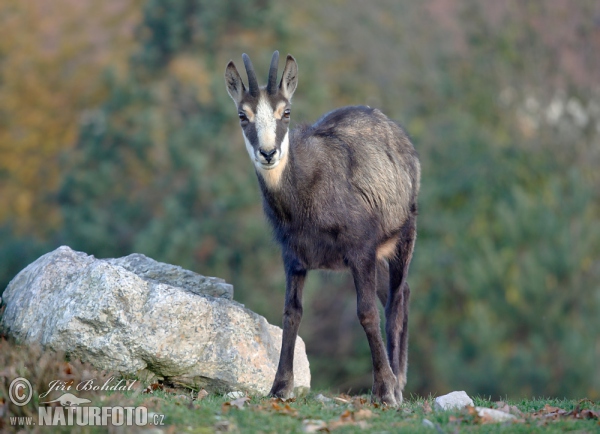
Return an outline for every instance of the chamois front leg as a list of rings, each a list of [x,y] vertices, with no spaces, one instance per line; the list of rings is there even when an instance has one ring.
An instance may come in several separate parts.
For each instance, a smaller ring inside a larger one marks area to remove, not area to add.
[[[396,399],[398,385],[397,378],[392,371],[381,334],[379,313],[377,305],[376,266],[375,253],[372,257],[360,260],[350,264],[357,292],[357,312],[359,320],[367,336],[372,356],[373,370],[373,388],[372,392],[373,400],[393,406],[399,404]]]
[[[286,276],[286,293],[283,320],[283,331],[280,358],[277,371],[272,388],[269,395],[286,399],[292,396],[294,384],[293,364],[295,344],[303,311],[302,304],[302,292],[306,275],[306,269],[301,266],[298,261],[289,259],[284,259]]]

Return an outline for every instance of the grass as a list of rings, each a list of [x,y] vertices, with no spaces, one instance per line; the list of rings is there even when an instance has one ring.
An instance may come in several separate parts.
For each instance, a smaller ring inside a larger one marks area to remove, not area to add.
[[[151,414],[164,415],[164,426],[154,427],[139,427],[139,431],[151,433],[211,433],[215,432],[270,433],[332,432],[341,433],[445,433],[468,432],[503,433],[568,432],[600,432],[600,423],[596,418],[583,420],[571,416],[553,417],[534,416],[547,406],[556,407],[569,412],[576,408],[600,411],[599,404],[588,401],[541,399],[515,401],[506,403],[515,406],[525,415],[518,422],[500,423],[486,423],[466,410],[447,412],[430,411],[423,398],[410,398],[398,409],[370,405],[367,396],[338,396],[324,393],[331,401],[321,402],[315,392],[292,402],[256,397],[233,399],[217,395],[209,395],[199,401],[178,392],[173,393],[157,390],[149,394],[137,392],[115,393],[108,396],[109,402],[103,402],[97,398],[89,405],[113,405],[146,406]],[[132,432],[132,427],[93,428],[89,427],[64,427],[59,430],[53,428],[52,432]],[[474,398],[476,406],[495,408],[495,403],[483,398]],[[47,432],[39,426],[35,432]],[[424,419],[432,423],[425,426]],[[427,402],[434,402],[430,397]]]
[[[149,386],[129,379],[132,391],[79,391],[71,390],[77,397],[91,400],[85,407],[146,407],[151,420],[162,421],[161,426],[111,426],[107,427],[77,426],[48,427],[36,425],[13,424],[14,417],[30,417],[32,422],[37,423],[40,403],[61,396],[65,391],[54,391],[50,397],[39,399],[39,393],[47,391],[52,381],[71,382],[77,383],[91,379],[102,385],[112,374],[98,371],[88,364],[75,360],[67,362],[64,354],[45,352],[38,347],[17,345],[0,338],[0,432],[42,432],[117,433],[144,432],[150,434],[234,432],[239,433],[299,433],[304,432],[367,433],[453,433],[457,432],[516,433],[557,432],[600,433],[600,403],[588,400],[526,399],[499,404],[484,397],[473,398],[476,406],[491,408],[505,407],[518,414],[516,422],[490,423],[484,418],[478,416],[473,408],[447,412],[432,412],[433,398],[409,397],[399,409],[371,404],[368,396],[352,396],[314,391],[303,397],[288,402],[260,397],[242,397],[235,399],[216,394],[203,395],[189,390],[168,388],[156,383]],[[31,383],[34,393],[30,402],[22,407],[9,403],[10,385],[15,377],[26,377]]]
[[[506,403],[516,406],[524,415],[519,422],[499,423],[486,423],[466,410],[449,412],[430,412],[423,398],[409,398],[398,410],[368,404],[368,397],[339,397],[325,393],[332,400],[327,402],[318,401],[314,392],[293,402],[285,402],[264,398],[252,398],[243,404],[238,401],[239,408],[235,405],[226,405],[232,400],[219,396],[209,396],[197,402],[174,397],[160,391],[156,396],[160,402],[158,410],[164,412],[166,424],[175,428],[172,432],[205,433],[220,431],[259,433],[300,433],[312,429],[317,432],[355,433],[359,432],[385,433],[486,432],[518,433],[575,431],[580,432],[600,432],[600,422],[596,419],[578,420],[571,416],[553,417],[534,416],[535,412],[539,412],[547,406],[557,407],[570,412],[578,406],[599,412],[600,408],[596,403],[567,400],[537,399]],[[486,399],[475,398],[475,405],[494,408],[494,403]],[[424,418],[432,423],[433,427],[424,425]],[[164,430],[169,433],[169,426]]]

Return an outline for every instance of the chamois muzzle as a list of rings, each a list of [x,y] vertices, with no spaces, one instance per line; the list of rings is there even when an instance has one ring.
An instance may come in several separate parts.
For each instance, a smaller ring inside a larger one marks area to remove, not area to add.
[[[260,153],[267,162],[269,165],[271,162],[271,161],[274,157],[277,151],[276,149],[265,151],[261,149],[259,149],[259,151]]]

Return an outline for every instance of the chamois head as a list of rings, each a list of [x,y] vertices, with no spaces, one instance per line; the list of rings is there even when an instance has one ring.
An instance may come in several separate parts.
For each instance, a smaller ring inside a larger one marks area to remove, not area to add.
[[[248,78],[249,89],[246,88],[233,61],[228,62],[225,72],[225,79],[228,93],[235,103],[239,117],[247,150],[257,170],[266,179],[273,178],[280,179],[275,173],[280,172],[285,164],[289,147],[288,133],[290,118],[291,98],[297,86],[297,63],[291,55],[287,56],[286,63],[279,86],[276,85],[279,56],[279,51],[274,51],[270,67],[267,85],[260,88],[250,59],[245,53],[242,55]]]

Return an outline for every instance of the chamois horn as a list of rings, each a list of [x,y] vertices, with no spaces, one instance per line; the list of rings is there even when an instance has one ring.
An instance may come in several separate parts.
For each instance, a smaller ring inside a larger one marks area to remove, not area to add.
[[[243,53],[242,56],[244,64],[246,69],[248,80],[249,88],[249,92],[253,97],[257,97],[259,94],[259,87],[255,72],[251,61],[249,57],[246,53]]]
[[[277,85],[276,85],[279,56],[279,52],[275,51],[273,54],[270,66],[268,79],[267,90],[268,94],[272,95],[277,92]]]

